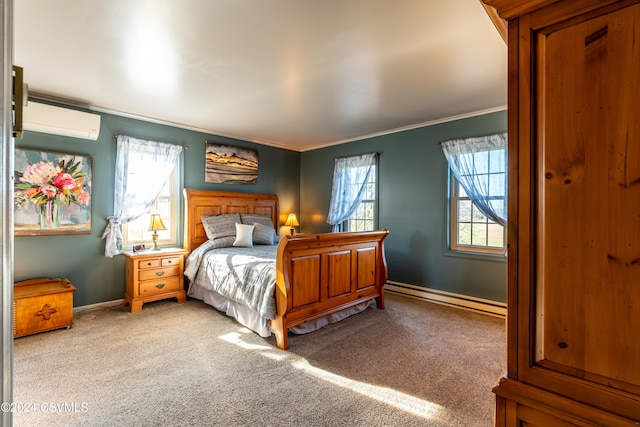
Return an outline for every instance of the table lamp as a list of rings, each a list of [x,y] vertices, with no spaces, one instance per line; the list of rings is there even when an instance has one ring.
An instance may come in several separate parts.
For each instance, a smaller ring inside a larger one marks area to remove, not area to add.
[[[294,235],[295,229],[294,227],[299,226],[299,224],[296,216],[294,213],[290,213],[284,225],[290,227],[292,237]]]
[[[167,229],[162,220],[159,214],[151,214],[151,220],[148,231],[153,231],[152,239],[154,245],[152,250],[160,250],[157,243],[158,239],[158,235],[157,231],[160,230],[167,230]]]

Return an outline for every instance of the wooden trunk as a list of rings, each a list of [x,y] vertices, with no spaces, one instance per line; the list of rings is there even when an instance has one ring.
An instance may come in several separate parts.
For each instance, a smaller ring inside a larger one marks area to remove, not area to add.
[[[636,425],[640,418],[640,3],[636,1],[586,0],[563,1],[483,0],[509,21],[509,175],[508,372],[494,390],[497,396],[496,425],[562,426],[567,425]]]
[[[39,278],[14,283],[14,337],[18,337],[66,327],[70,328],[73,324],[73,293],[76,289],[67,279],[61,278],[50,279],[46,278]]]

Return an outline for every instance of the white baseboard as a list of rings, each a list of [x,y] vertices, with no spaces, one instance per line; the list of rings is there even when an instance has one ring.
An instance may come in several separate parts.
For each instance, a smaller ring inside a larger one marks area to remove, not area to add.
[[[507,312],[507,307],[506,303],[483,299],[445,291],[392,281],[387,281],[383,289],[387,292],[449,306],[488,315],[504,318]],[[90,310],[115,306],[124,304],[122,299],[97,303],[73,308],[74,315],[75,314]]]
[[[123,299],[118,299],[120,300],[115,300],[98,303],[87,305],[72,308],[74,315],[85,311],[115,306],[118,305],[122,305],[124,301]]]
[[[392,293],[440,304],[488,315],[498,317],[505,318],[507,313],[507,307],[506,303],[483,299],[445,291],[391,281],[386,281],[384,288],[385,292]]]

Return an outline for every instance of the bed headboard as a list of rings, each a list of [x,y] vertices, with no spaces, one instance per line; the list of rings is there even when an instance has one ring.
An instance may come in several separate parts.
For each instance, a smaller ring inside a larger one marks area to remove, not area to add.
[[[189,253],[207,240],[201,220],[201,215],[217,215],[231,213],[245,213],[270,215],[276,232],[278,230],[279,214],[278,197],[274,194],[253,194],[247,193],[184,189],[184,201],[185,205],[184,214],[184,242],[183,246]]]

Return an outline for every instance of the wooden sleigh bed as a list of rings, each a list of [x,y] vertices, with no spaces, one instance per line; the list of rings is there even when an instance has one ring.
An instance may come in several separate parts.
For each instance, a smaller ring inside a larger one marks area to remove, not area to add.
[[[277,346],[282,349],[288,349],[288,331],[292,327],[336,315],[374,299],[379,310],[384,308],[384,284],[387,278],[387,268],[384,250],[384,242],[389,230],[378,231],[334,233],[283,236],[277,244],[275,267],[275,316],[270,321],[270,329],[275,334]],[[185,221],[184,248],[191,253],[209,240],[203,226],[201,216],[216,216],[228,214],[252,214],[270,217],[275,231],[279,229],[280,220],[277,195],[209,191],[185,189]]]

